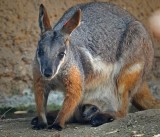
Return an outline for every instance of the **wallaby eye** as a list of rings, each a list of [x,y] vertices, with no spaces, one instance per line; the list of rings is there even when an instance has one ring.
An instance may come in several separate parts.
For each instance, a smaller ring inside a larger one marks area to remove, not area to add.
[[[92,111],[95,112],[97,111],[97,107],[92,107]]]
[[[38,50],[38,55],[41,56],[43,56],[44,55],[44,51],[41,49]]]
[[[66,54],[64,52],[60,52],[58,55],[58,56],[61,60],[64,56]]]

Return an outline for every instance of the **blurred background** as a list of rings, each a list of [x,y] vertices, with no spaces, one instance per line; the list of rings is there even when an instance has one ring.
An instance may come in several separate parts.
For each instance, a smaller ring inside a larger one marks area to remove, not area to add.
[[[122,7],[130,12],[139,20],[144,24],[150,33],[152,37],[154,45],[155,53],[154,63],[152,71],[148,77],[148,81],[151,89],[157,97],[160,92],[160,10],[160,0],[153,0],[155,1],[147,0],[84,0],[11,0],[0,0],[0,115],[4,114],[8,109],[15,107],[23,108],[34,105],[34,100],[32,84],[32,63],[35,53],[39,36],[40,31],[38,25],[39,4],[43,3],[47,9],[50,18],[51,24],[54,25],[67,9],[76,4],[96,1],[111,2],[116,4]],[[61,105],[63,98],[62,94],[57,93],[51,95],[49,101],[51,103],[55,102],[56,105]]]

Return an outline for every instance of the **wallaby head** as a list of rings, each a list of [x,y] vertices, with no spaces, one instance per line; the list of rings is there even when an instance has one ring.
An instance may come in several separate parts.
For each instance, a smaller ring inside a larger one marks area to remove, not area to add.
[[[39,11],[39,26],[41,31],[40,38],[39,42],[38,43],[37,54],[36,54],[39,65],[40,71],[43,77],[47,79],[51,79],[58,73],[60,69],[67,60],[66,58],[69,57],[70,34],[77,28],[80,22],[80,17],[81,11],[79,10],[77,10],[71,18],[65,23],[61,29],[61,30],[56,31],[51,27],[48,15],[47,16],[47,12],[44,6],[41,3]]]
[[[98,107],[94,105],[90,104],[84,104],[81,109],[83,110],[81,110],[82,112],[82,118],[86,121],[90,121],[93,116],[100,111]]]

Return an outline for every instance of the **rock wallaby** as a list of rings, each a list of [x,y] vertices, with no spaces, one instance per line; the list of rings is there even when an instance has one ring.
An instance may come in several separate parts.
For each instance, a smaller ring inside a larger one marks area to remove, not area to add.
[[[94,117],[94,121],[106,118],[108,122],[112,119],[111,116],[114,118],[124,117],[128,111],[128,105],[130,101],[136,106],[141,109],[160,108],[160,101],[156,100],[151,94],[146,81],[146,77],[151,69],[153,57],[153,49],[150,37],[144,26],[129,13],[121,8],[113,4],[97,2],[97,3],[80,4],[73,7],[68,10],[65,13],[53,28],[51,27],[48,15],[44,6],[40,4],[39,17],[39,25],[41,32],[34,61],[33,70],[33,79],[35,91],[35,95],[38,117],[38,121],[33,127],[34,129],[51,128],[61,130],[70,118],[75,117],[78,119],[77,114],[79,113],[78,109],[81,104],[91,104],[97,106],[99,110],[106,113],[99,113]],[[65,96],[61,109],[52,125],[48,127],[46,115],[47,100],[50,90],[59,90],[64,92]]]

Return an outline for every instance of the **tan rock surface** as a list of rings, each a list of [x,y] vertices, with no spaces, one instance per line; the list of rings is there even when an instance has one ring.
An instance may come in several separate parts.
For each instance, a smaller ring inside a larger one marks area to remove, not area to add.
[[[44,3],[47,8],[52,24],[53,24],[61,17],[65,10],[74,5],[78,3],[90,2],[95,0],[38,0],[1,0],[0,3],[0,47],[1,45],[0,52],[0,91],[2,96],[4,92],[5,93],[10,94],[17,93],[21,93],[24,89],[32,87],[32,62],[36,48],[39,35],[38,21],[38,12],[40,3]],[[149,1],[151,0],[136,0],[132,1],[126,0],[102,0],[105,1],[110,1],[119,5],[128,10],[147,26],[148,26],[148,18],[151,14],[153,12],[160,8],[160,0]],[[159,81],[160,86],[160,40],[154,39],[155,47],[155,61],[153,73],[148,77],[154,81]]]

